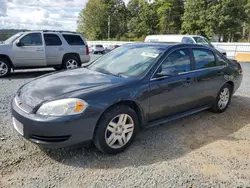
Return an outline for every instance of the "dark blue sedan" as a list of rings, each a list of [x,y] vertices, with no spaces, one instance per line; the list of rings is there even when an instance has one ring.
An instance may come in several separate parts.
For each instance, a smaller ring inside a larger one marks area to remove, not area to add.
[[[64,147],[79,144],[84,142],[93,141],[97,148],[106,153],[113,154],[121,152],[131,144],[139,130],[143,128],[160,125],[170,121],[208,109],[216,113],[221,113],[226,110],[234,93],[239,87],[242,81],[242,70],[240,64],[231,61],[214,49],[203,46],[191,44],[144,44],[132,44],[124,45],[105,55],[87,67],[73,70],[54,73],[40,77],[26,84],[19,89],[12,102],[13,123],[16,130],[23,136],[30,141],[45,147]]]

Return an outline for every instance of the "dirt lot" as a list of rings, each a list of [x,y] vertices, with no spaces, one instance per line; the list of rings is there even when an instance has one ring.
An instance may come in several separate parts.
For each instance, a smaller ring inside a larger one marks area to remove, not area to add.
[[[50,71],[31,72],[27,73],[21,72],[15,73],[10,79],[0,79],[0,177],[0,187],[23,187],[27,188],[42,187],[76,188],[82,187],[165,187],[250,187],[250,64],[242,64],[244,71],[244,79],[241,87],[238,92],[234,95],[228,111],[222,114],[214,114],[208,111],[175,121],[162,126],[142,131],[138,136],[133,145],[123,153],[115,156],[111,156],[105,155],[99,152],[92,146],[82,148],[49,150],[42,149],[20,137],[13,129],[11,120],[10,107],[10,101],[14,94],[21,85],[37,76]]]

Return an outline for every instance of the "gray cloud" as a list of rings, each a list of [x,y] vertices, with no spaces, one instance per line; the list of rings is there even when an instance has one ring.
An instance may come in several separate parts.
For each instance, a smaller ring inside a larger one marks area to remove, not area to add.
[[[0,17],[6,16],[7,10],[6,1],[4,0],[0,0]]]

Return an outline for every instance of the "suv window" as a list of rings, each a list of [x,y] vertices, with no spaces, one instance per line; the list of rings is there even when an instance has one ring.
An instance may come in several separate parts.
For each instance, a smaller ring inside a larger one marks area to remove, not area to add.
[[[65,40],[66,40],[69,45],[85,45],[84,41],[82,39],[79,35],[68,35],[64,34],[63,36]]]
[[[195,42],[189,37],[183,37],[182,42],[185,43],[189,43],[193,44]]]
[[[225,60],[220,56],[217,54],[216,53],[217,60],[217,64],[218,66],[222,66],[227,64],[226,60]]]
[[[23,46],[42,46],[42,38],[40,33],[31,33],[29,34],[28,34],[21,39],[20,42],[21,42]]]
[[[44,38],[46,46],[60,46],[62,45],[62,41],[60,39],[58,35],[54,34],[44,34]]]
[[[180,49],[173,52],[169,55],[168,56],[163,62],[160,68],[161,69],[157,71],[160,72],[166,69],[170,69],[169,70],[178,72],[178,73],[190,71],[191,60],[189,50],[188,48],[184,49]]]
[[[214,55],[212,51],[204,49],[193,49],[194,59],[195,57],[195,63],[196,69],[201,69],[205,68],[214,67],[216,66],[216,60]]]

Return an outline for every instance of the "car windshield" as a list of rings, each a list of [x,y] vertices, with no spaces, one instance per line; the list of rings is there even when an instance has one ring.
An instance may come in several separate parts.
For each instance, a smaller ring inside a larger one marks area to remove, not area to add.
[[[197,44],[207,45],[208,46],[213,47],[213,46],[210,42],[209,40],[208,40],[204,37],[205,38],[201,37],[193,37]]]
[[[110,74],[122,77],[136,77],[141,75],[142,74],[151,67],[153,66],[158,56],[159,57],[166,49],[166,48],[159,46],[137,46],[133,45],[131,46],[127,45],[129,46],[123,46],[119,48],[118,48],[102,57],[97,60],[91,65],[88,68],[95,71],[100,72],[107,74]]]
[[[16,39],[23,35],[23,33],[21,32],[18,33],[12,36],[6,40],[5,39],[4,44],[9,44],[13,43]]]

